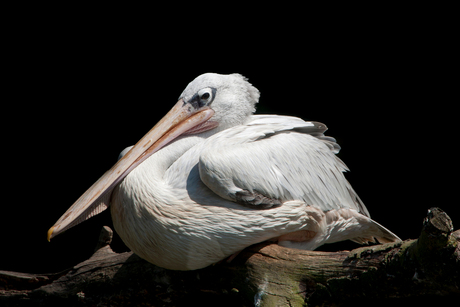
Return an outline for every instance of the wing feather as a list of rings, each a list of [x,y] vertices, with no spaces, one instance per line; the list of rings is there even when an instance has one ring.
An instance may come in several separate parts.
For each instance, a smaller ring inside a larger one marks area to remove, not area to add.
[[[199,165],[200,178],[208,188],[221,197],[244,205],[264,209],[270,208],[286,201],[299,200],[326,211],[343,208],[350,208],[369,216],[366,208],[342,173],[348,170],[346,166],[335,154],[339,152],[340,148],[335,139],[324,135],[327,128],[324,124],[316,122],[307,122],[295,117],[262,115],[253,117],[247,124],[225,130],[207,139],[200,156]]]

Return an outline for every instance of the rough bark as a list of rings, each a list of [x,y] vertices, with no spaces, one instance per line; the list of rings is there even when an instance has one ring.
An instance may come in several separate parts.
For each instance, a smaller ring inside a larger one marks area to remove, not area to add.
[[[438,303],[441,298],[456,299],[460,298],[460,230],[454,232],[450,218],[440,209],[432,208],[425,219],[420,237],[416,240],[408,240],[397,243],[363,247],[351,251],[329,252],[304,251],[285,248],[272,244],[258,244],[245,249],[230,264],[225,262],[201,270],[184,272],[167,270],[155,266],[141,259],[132,253],[114,253],[110,247],[113,231],[107,227],[103,228],[96,251],[90,259],[62,272],[51,274],[34,274],[0,271],[0,305],[31,306],[58,304],[62,306],[80,305],[85,306],[182,306],[198,303],[203,306],[321,306],[384,302],[393,304],[396,299],[420,298],[424,301],[431,299]]]

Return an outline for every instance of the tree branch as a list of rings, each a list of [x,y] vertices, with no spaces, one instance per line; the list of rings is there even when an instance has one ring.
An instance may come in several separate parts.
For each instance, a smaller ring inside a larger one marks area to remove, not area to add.
[[[141,259],[132,253],[114,253],[110,247],[113,231],[106,226],[102,229],[98,245],[92,257],[70,269],[54,274],[34,274],[0,271],[0,305],[6,303],[22,306],[48,305],[54,303],[88,306],[96,305],[124,306],[129,305],[160,306],[169,305],[180,306],[198,302],[202,305],[217,306],[309,306],[354,303],[365,300],[372,301],[395,298],[460,296],[460,231],[453,232],[452,222],[445,212],[437,208],[432,208],[425,219],[419,239],[390,244],[363,247],[351,251],[327,252],[294,250],[267,243],[252,246],[244,250],[229,264],[225,262],[200,270],[184,272],[167,270],[155,266]]]

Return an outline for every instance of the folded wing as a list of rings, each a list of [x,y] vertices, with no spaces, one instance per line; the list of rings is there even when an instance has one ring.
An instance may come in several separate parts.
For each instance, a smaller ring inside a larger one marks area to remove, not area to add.
[[[334,138],[325,136],[326,125],[316,122],[307,122],[295,117],[267,115],[252,116],[252,120],[245,125],[225,130],[207,139],[200,156],[199,165],[200,178],[212,191],[221,197],[253,209],[267,209],[282,205],[285,201],[300,200],[324,211],[345,208],[354,209],[364,215],[370,216],[366,208],[342,173],[348,170],[345,164],[335,155],[340,149]]]

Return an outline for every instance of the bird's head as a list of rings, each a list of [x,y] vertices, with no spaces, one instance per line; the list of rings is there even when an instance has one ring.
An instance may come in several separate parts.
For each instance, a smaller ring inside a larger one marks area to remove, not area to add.
[[[215,111],[212,121],[217,122],[221,130],[244,123],[255,110],[255,105],[258,101],[260,95],[258,90],[248,82],[246,78],[239,74],[234,74],[224,75],[212,73],[207,73],[199,76],[190,83],[188,85],[180,96],[183,101],[196,109],[208,107]]]
[[[181,135],[190,134],[197,134],[213,130],[221,130],[244,123],[255,110],[255,106],[259,98],[259,91],[254,87],[242,76],[238,74],[223,75],[208,73],[199,76],[189,84],[180,96],[179,100],[167,114],[108,171],[81,196],[61,217],[48,232],[48,240],[83,221],[101,212],[107,208],[112,190],[135,168],[153,154]]]

